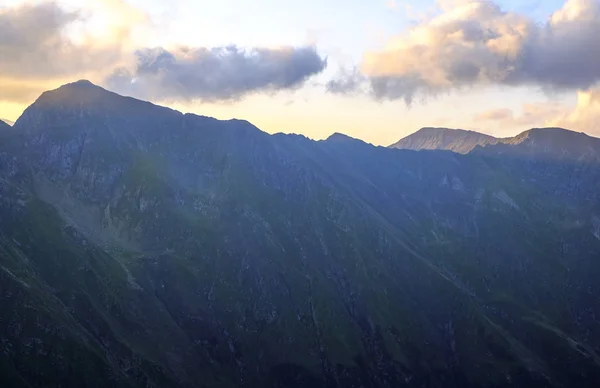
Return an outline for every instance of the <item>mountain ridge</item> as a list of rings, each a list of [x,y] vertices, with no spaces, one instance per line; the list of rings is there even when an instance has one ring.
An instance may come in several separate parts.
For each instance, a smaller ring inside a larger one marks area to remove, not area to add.
[[[478,146],[492,145],[497,143],[518,144],[535,134],[546,133],[552,130],[558,130],[574,135],[583,136],[593,140],[598,138],[584,133],[562,128],[549,127],[545,128],[531,128],[511,137],[500,138],[473,130],[467,130],[455,128],[433,127],[424,127],[386,147],[390,148],[420,150],[448,150],[461,153],[468,153]],[[53,90],[44,92],[34,103],[42,104],[51,103],[50,99],[62,100],[75,104],[92,103],[94,98],[106,99],[110,96],[117,98],[122,103],[129,103],[139,106],[153,106],[183,115],[187,114],[147,101],[120,95],[95,84],[85,79],[65,84]],[[325,140],[333,140],[344,139],[365,142],[361,139],[355,138],[336,131]],[[234,119],[219,121],[243,121],[251,125],[246,120]],[[188,115],[210,118],[189,113]],[[88,101],[84,101],[77,97],[82,97]]]
[[[595,159],[600,159],[600,139],[581,132],[572,131],[564,128],[550,127],[529,129],[513,137],[499,138],[473,131],[467,131],[458,129],[438,128],[432,128],[426,127],[412,134],[389,146],[389,148],[420,150],[448,150],[465,154],[475,151],[482,152],[503,153],[511,149],[514,151],[519,148],[517,152],[523,154],[527,148],[528,152],[544,153],[548,155],[553,153],[564,156],[568,155],[572,158],[585,157]]]

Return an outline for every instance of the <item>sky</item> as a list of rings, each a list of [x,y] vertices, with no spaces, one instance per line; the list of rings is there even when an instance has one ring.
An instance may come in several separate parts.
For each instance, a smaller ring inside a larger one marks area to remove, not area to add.
[[[189,112],[225,119],[244,118],[268,133],[297,133],[320,140],[337,131],[377,145],[388,145],[426,125],[475,130],[497,136],[511,136],[533,127],[559,126],[600,137],[600,0],[423,0],[315,0],[293,1],[269,0],[0,0],[0,118],[14,120],[44,91],[84,78],[115,92]]]

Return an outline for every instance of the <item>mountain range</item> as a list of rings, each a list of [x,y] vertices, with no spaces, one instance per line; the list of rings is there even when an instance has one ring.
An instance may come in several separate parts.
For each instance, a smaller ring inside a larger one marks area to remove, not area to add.
[[[244,120],[222,120],[180,112],[116,94],[83,80],[43,93],[12,126],[0,129],[0,385],[12,387],[308,387],[338,388],[429,387],[595,387],[600,376],[600,172],[598,139],[559,128],[533,129],[511,139],[497,139],[473,132],[425,128],[390,147],[376,147],[338,133],[320,142],[299,135],[267,134]]]
[[[11,126],[15,123],[13,121],[6,119],[4,119],[0,118],[0,128],[1,128],[6,124],[10,126]]]

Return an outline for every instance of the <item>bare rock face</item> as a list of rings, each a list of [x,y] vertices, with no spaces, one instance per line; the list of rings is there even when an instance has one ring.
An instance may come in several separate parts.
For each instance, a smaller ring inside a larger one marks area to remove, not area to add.
[[[295,135],[268,135],[247,122],[190,115],[111,93],[84,80],[44,93],[9,130],[0,134],[0,385],[15,387],[47,386],[80,387],[429,387],[595,387],[600,378],[600,273],[598,229],[600,170],[583,146],[572,146],[561,158],[547,159],[563,141],[539,140],[535,132],[518,141],[506,142],[470,132],[457,141],[413,143],[413,148],[447,148],[458,152],[417,152],[377,147],[338,134],[320,143]]]

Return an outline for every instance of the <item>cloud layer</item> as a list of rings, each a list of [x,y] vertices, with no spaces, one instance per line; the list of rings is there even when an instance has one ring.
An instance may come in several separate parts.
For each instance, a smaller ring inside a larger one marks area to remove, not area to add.
[[[310,77],[323,71],[327,64],[326,59],[321,58],[314,47],[289,47],[273,49],[259,48],[247,50],[233,46],[213,48],[184,48],[168,51],[162,48],[138,50],[137,55],[137,62],[133,69],[120,68],[108,79],[108,86],[117,91],[139,97],[160,100],[188,100],[221,101],[238,99],[249,93],[264,91],[276,91],[295,88],[301,85]]]
[[[480,0],[476,1],[443,1],[442,14],[413,28],[403,35],[393,40],[387,49],[366,54],[361,67],[363,75],[368,80],[371,92],[378,99],[402,99],[409,105],[415,97],[429,96],[453,90],[480,85],[531,85],[550,90],[573,90],[590,88],[600,80],[600,3],[596,0],[568,0],[561,9],[555,12],[545,24],[538,24],[525,16],[503,10],[491,1]],[[344,94],[348,89],[332,90]]]

